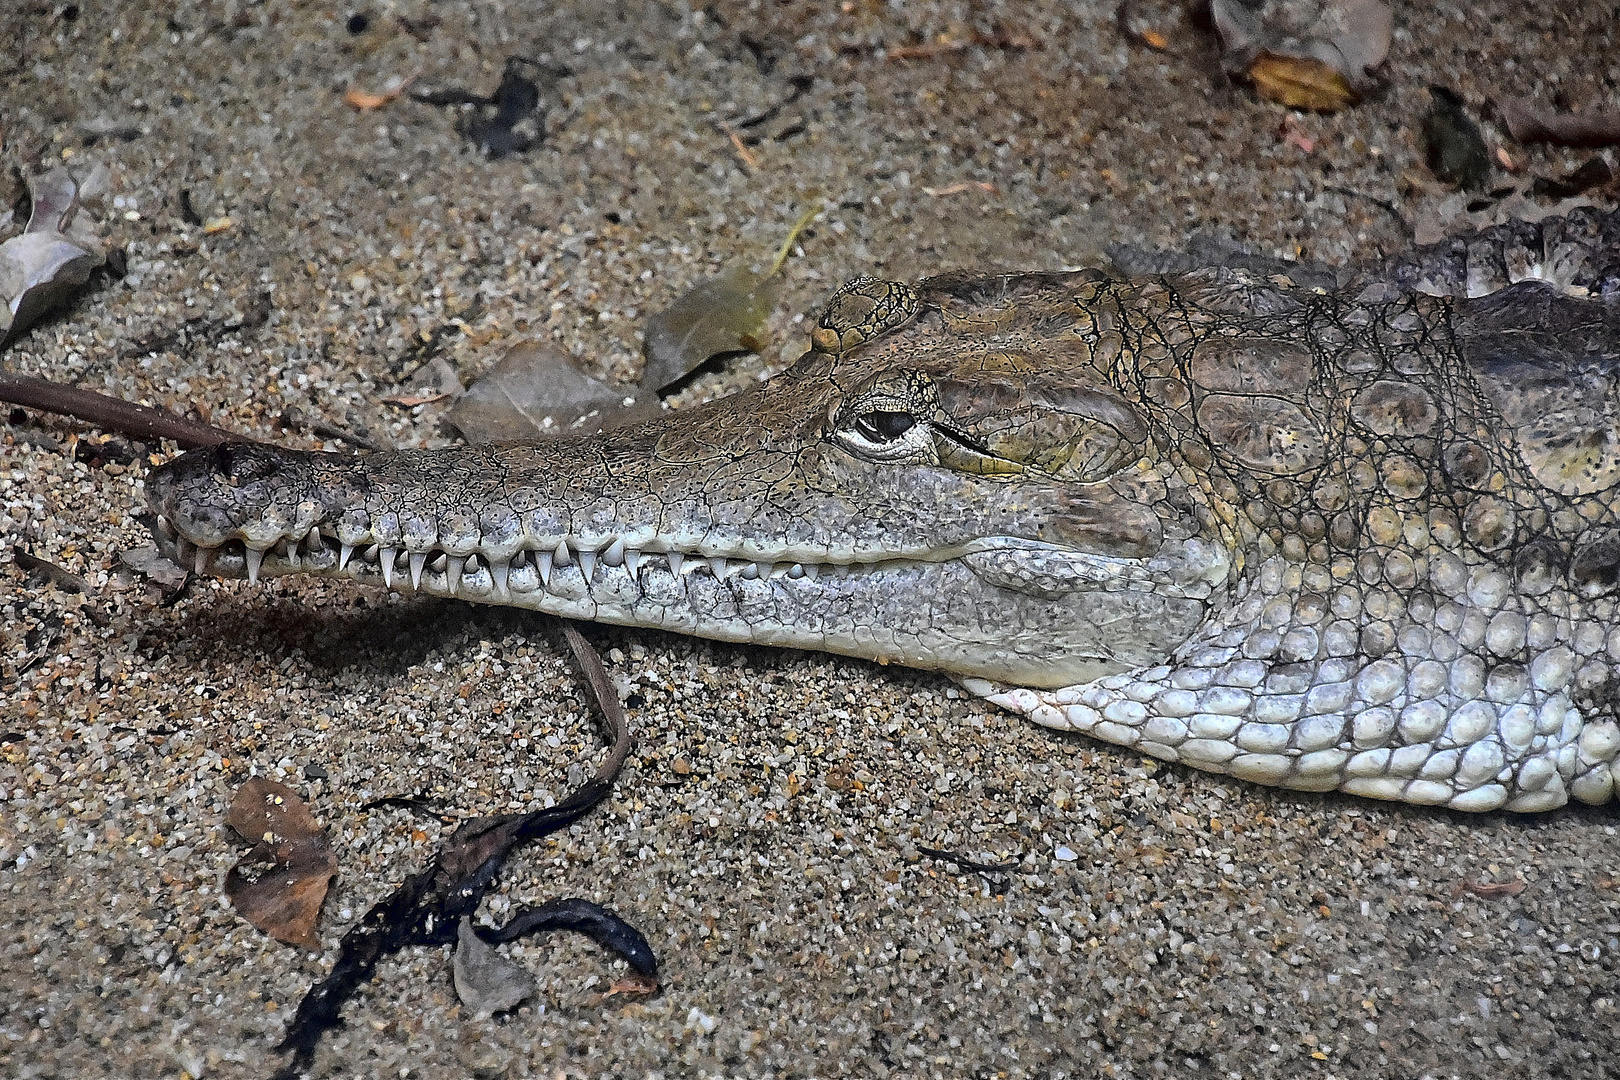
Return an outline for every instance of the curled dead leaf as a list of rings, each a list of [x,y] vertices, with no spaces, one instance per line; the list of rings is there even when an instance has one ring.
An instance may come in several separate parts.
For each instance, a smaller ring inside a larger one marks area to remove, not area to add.
[[[80,203],[80,185],[65,168],[58,167],[30,178],[31,214],[23,233],[0,244],[0,345],[54,308],[63,304],[106,259],[102,240],[91,214]]]
[[[764,325],[775,306],[779,289],[774,275],[758,273],[746,266],[731,266],[692,287],[667,308],[653,316],[646,324],[644,336],[645,367],[641,382],[643,389],[659,391],[679,381],[710,357],[731,353],[757,351],[761,345]]]
[[[153,544],[122,551],[119,556],[121,564],[142,574],[166,589],[175,589],[184,584],[188,575],[186,571],[161,554]]]
[[[1355,102],[1375,84],[1372,73],[1386,59],[1393,34],[1393,15],[1387,4],[1377,0],[1211,0],[1211,17],[1225,49],[1223,63],[1228,71],[1251,79],[1259,95],[1294,108],[1333,111]]]
[[[255,847],[227,874],[223,892],[241,915],[257,928],[284,943],[311,949],[320,948],[315,929],[322,903],[339,866],[327,836],[304,803],[289,787],[258,776],[247,781],[237,792],[227,813],[227,823]]]

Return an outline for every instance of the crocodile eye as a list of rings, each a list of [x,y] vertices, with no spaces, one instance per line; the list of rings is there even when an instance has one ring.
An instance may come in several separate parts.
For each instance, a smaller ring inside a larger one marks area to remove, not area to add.
[[[868,440],[874,443],[890,442],[901,437],[915,426],[916,421],[910,413],[898,411],[870,411],[857,416],[853,423],[854,430]]]

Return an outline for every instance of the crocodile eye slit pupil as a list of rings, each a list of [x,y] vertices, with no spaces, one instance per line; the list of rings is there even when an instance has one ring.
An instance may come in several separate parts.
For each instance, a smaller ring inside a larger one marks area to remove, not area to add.
[[[916,422],[910,413],[893,411],[870,411],[857,417],[854,424],[855,429],[864,437],[873,442],[888,442],[899,438],[912,428]]]

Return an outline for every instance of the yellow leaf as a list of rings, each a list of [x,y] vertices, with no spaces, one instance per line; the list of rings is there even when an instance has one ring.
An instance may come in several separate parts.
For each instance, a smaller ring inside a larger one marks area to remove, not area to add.
[[[1263,51],[1252,63],[1248,73],[1260,96],[1292,108],[1331,112],[1356,102],[1357,96],[1341,74],[1316,59],[1284,56]]]

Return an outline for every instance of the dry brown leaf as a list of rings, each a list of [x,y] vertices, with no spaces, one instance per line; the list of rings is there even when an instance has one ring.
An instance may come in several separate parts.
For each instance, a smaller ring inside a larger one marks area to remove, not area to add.
[[[1326,112],[1336,111],[1356,101],[1357,96],[1343,76],[1320,60],[1262,52],[1250,65],[1248,74],[1260,96],[1292,108]]]
[[[998,190],[994,184],[986,181],[965,181],[951,184],[941,188],[923,187],[923,191],[925,195],[932,197],[946,197],[973,190],[977,190],[987,194],[995,194]]]
[[[1511,135],[1518,142],[1545,142],[1560,145],[1591,148],[1620,144],[1620,113],[1575,114],[1558,112],[1538,106],[1527,98],[1502,98],[1496,100],[1496,107]]]
[[[257,776],[247,781],[237,792],[227,813],[227,824],[255,846],[246,857],[228,872],[224,887],[225,894],[241,915],[257,928],[284,943],[311,949],[320,948],[315,928],[323,900],[338,867],[327,836],[303,802],[289,787]],[[254,866],[268,867],[255,878],[249,875]]]
[[[665,309],[650,317],[644,328],[645,365],[641,382],[643,390],[661,391],[680,381],[706,360],[716,355],[757,351],[763,344],[765,326],[778,297],[779,283],[773,268],[759,273],[743,263],[727,267],[694,286]]]
[[[472,444],[571,434],[589,434],[607,428],[655,417],[660,407],[656,397],[640,394],[634,389],[610,385],[581,370],[573,359],[546,341],[519,342],[489,371],[477,379],[453,404],[447,418]]]
[[[1525,890],[1528,885],[1522,879],[1506,882],[1478,882],[1464,880],[1456,883],[1453,889],[1453,898],[1460,898],[1465,892],[1488,899],[1517,896]]]
[[[602,997],[609,997],[620,994],[631,995],[645,995],[655,993],[659,990],[658,979],[633,973],[625,977],[614,981]]]
[[[644,327],[644,367],[640,385],[643,391],[667,392],[712,357],[739,352],[756,352],[762,347],[767,323],[779,293],[779,272],[797,238],[821,208],[819,202],[806,210],[791,228],[768,268],[757,272],[744,263],[734,264],[692,287],[667,308],[650,317]]]
[[[383,107],[398,98],[404,91],[419,76],[419,71],[414,71],[409,74],[391,79],[380,92],[371,92],[352,85],[345,91],[344,102],[359,111],[370,111]]]

